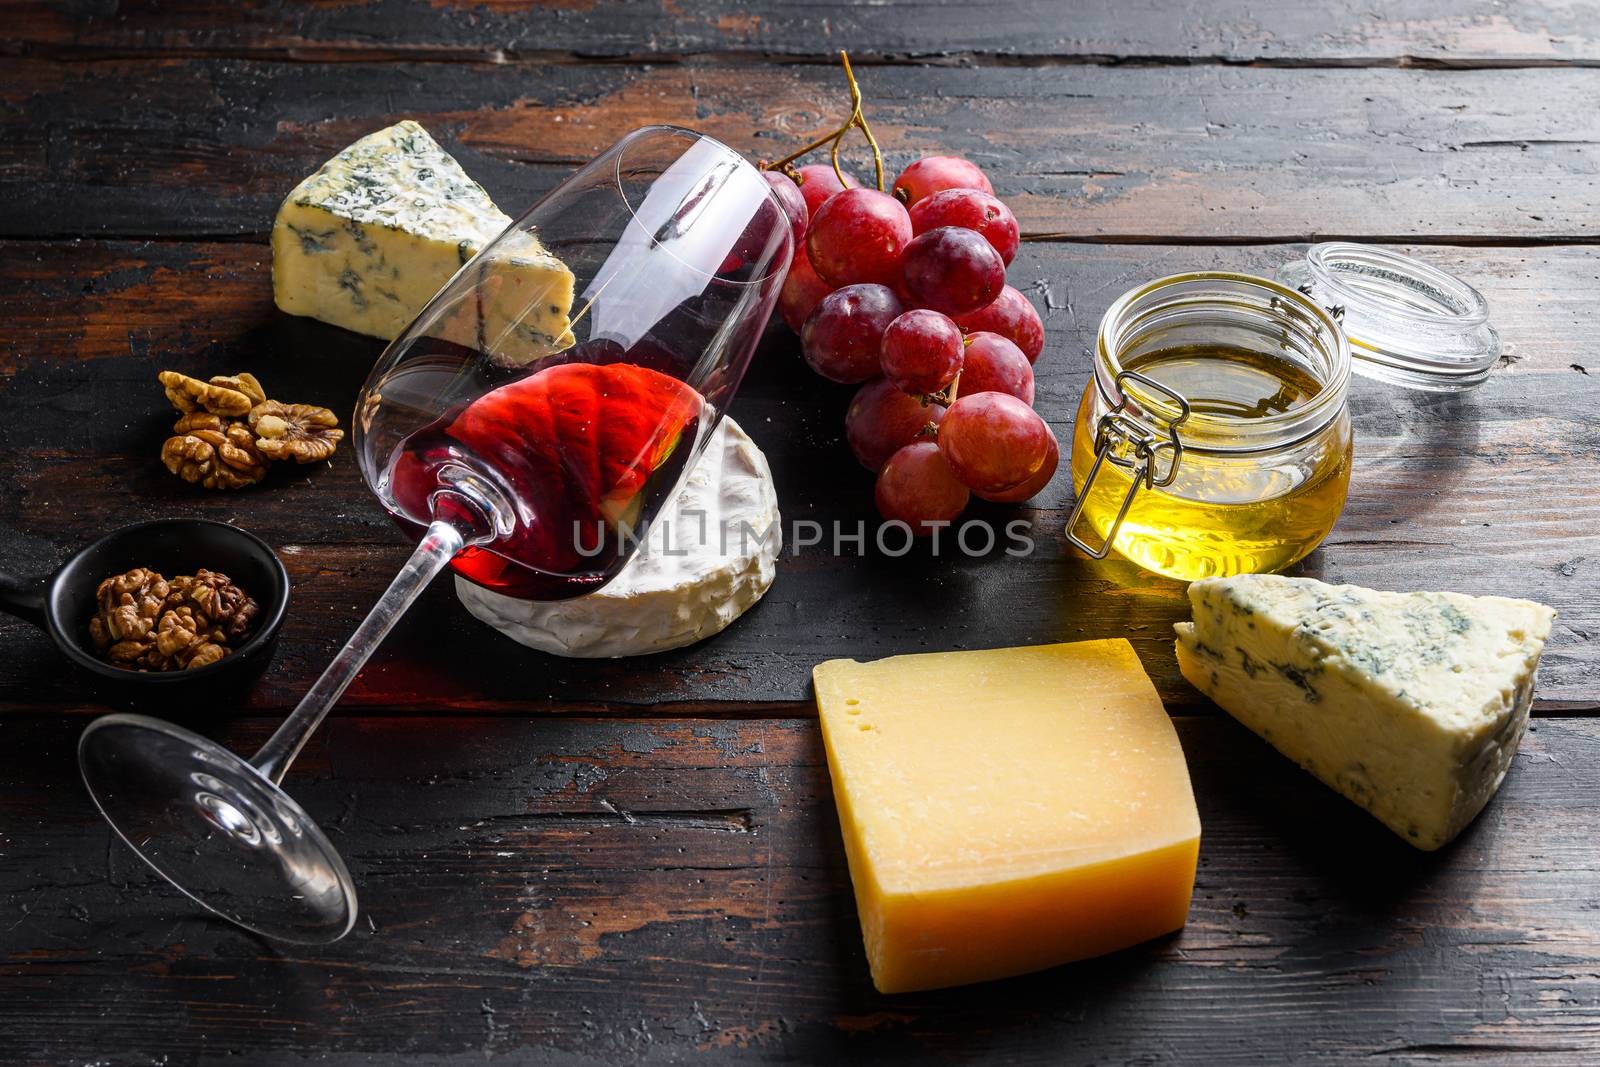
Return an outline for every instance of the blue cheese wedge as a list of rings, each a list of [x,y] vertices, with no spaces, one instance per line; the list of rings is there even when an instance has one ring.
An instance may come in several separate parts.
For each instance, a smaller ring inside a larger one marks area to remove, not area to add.
[[[513,222],[418,123],[407,120],[356,141],[296,187],[281,205],[272,232],[274,295],[279,309],[389,340],[405,328],[449,279]],[[444,311],[427,333],[467,346],[499,351],[518,363],[568,346],[574,283],[572,272],[530,233],[512,233],[473,265],[479,284],[474,298]]]
[[[1477,815],[1501,783],[1526,727],[1538,662],[1556,612],[1532,601],[1441,592],[1390,593],[1271,574],[1196,581],[1188,588],[1194,622],[1177,624],[1177,659],[1185,677],[1230,714],[1336,791],[1361,806],[1418,849],[1433,850],[1447,843]]]

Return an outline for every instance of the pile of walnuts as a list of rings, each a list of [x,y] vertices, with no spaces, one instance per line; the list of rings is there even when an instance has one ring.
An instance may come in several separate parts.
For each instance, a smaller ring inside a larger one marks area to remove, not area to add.
[[[316,462],[330,458],[344,434],[335,415],[327,408],[269,400],[257,379],[248,373],[211,377],[207,382],[172,371],[162,371],[158,377],[170,402],[181,415],[161,451],[162,460],[173,474],[209,489],[236,489],[262,481],[272,461]]]
[[[91,639],[100,656],[115,666],[142,671],[168,671],[201,668],[220,660],[247,635],[259,612],[259,604],[225,575],[202,568],[194,575],[168,579],[146,568],[137,568],[102,581],[97,589],[97,611],[89,625]]]

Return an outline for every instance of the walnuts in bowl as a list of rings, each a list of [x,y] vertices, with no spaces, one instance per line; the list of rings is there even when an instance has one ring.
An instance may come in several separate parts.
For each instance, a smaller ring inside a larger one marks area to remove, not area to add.
[[[167,579],[148,568],[137,568],[103,580],[97,588],[97,611],[89,624],[90,638],[99,655],[112,665],[138,671],[164,671],[196,669],[219,661],[246,638],[260,610],[258,603],[224,574],[201,569],[194,575]]]
[[[182,416],[174,426],[174,435],[162,446],[161,457],[168,470],[187,481],[211,489],[236,489],[262,481],[271,461],[317,462],[331,457],[344,433],[330,409],[268,399],[259,381],[250,373],[213,377],[206,381],[165,370],[158,376],[168,399]]]

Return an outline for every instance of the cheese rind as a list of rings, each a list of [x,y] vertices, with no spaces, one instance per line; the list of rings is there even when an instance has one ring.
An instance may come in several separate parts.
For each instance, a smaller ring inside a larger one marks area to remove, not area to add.
[[[1005,977],[1114,951],[1182,927],[1186,919],[1195,870],[1200,827],[1184,756],[1170,720],[1128,642],[1117,640],[980,651],[901,656],[869,663],[835,659],[814,669],[814,682],[837,806],[873,980],[882,993],[927,989]]]
[[[388,340],[403,330],[455,273],[513,222],[418,123],[408,120],[364,137],[336,155],[289,193],[280,208],[272,232],[274,297],[280,309]],[[520,363],[570,344],[568,330],[574,283],[573,274],[529,233],[514,233],[476,264],[482,295],[444,313],[429,334],[477,349],[496,343]]]
[[[734,420],[725,416],[670,505],[651,524],[647,539],[617,577],[595,593],[569,600],[540,602],[507,597],[457,576],[456,594],[472,615],[520,643],[549,653],[576,658],[620,657],[662,652],[703,640],[723,630],[761,599],[773,582],[782,538],[777,494],[765,455]]]
[[[1176,625],[1178,665],[1187,679],[1246,726],[1419,849],[1436,850],[1457,835],[1482,809],[1502,781],[1526,727],[1537,667],[1555,612],[1530,601],[1442,592],[1390,593],[1271,574],[1196,581],[1188,588],[1195,621]]]

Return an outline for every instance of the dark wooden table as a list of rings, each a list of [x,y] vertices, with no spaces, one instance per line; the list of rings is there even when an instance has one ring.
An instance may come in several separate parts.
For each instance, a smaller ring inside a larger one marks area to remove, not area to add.
[[[408,550],[341,451],[330,468],[281,471],[249,493],[207,495],[176,482],[155,460],[166,422],[156,371],[255,372],[276,392],[347,410],[379,345],[272,309],[265,238],[278,201],[299,178],[353,138],[408,115],[423,122],[513,211],[629,128],[657,120],[693,125],[770,159],[837,120],[844,97],[832,50],[850,48],[892,167],[927,152],[962,153],[984,166],[1030,236],[1011,273],[1047,316],[1037,406],[1064,431],[1088,371],[1087,347],[1106,304],[1136,282],[1185,268],[1273,269],[1315,239],[1347,237],[1411,249],[1480,286],[1507,347],[1489,383],[1459,399],[1355,385],[1356,473],[1343,520],[1299,573],[1374,586],[1527,595],[1560,609],[1540,675],[1537,718],[1500,795],[1455,845],[1417,854],[1198,698],[1175,671],[1169,625],[1185,614],[1182,585],[1066,551],[1060,533],[1071,488],[1060,478],[1030,507],[980,513],[1030,521],[1041,548],[1028,560],[787,556],[767,600],[719,638],[680,652],[620,662],[568,662],[527,651],[473,622],[442,582],[395,632],[296,766],[289,783],[352,864],[365,905],[356,933],[325,949],[273,945],[201,916],[110,837],[77,781],[72,745],[99,706],[40,633],[0,619],[0,1063],[473,1063],[498,1056],[589,1064],[715,1059],[1140,1063],[1443,1062],[1594,1065],[1600,1058],[1600,362],[1594,340],[1600,289],[1600,13],[1562,0],[1096,3],[588,2],[56,3],[0,3],[0,562],[41,572],[104,529],[154,515],[209,515],[251,528],[277,547],[293,573],[295,607],[274,666],[245,705],[215,707],[201,728],[242,751],[262,740],[373,601]],[[869,985],[809,690],[809,669],[823,658],[1128,635],[1179,723],[1206,828],[1190,923],[1180,935],[1097,961],[981,988],[882,998]],[[733,411],[770,455],[787,518],[869,519],[870,485],[841,442],[847,392],[809,375],[781,326],[770,333]]]

